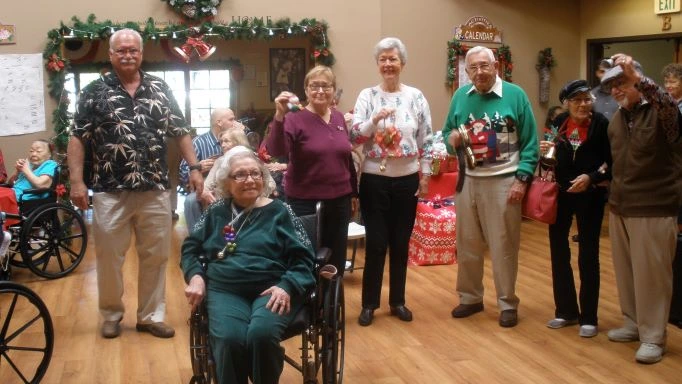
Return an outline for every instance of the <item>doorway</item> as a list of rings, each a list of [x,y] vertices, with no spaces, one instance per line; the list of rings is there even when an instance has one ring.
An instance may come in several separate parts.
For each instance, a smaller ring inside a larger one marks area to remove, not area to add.
[[[590,83],[595,86],[599,83],[595,73],[599,63],[603,58],[607,58],[616,53],[625,53],[631,56],[641,64],[646,75],[651,78],[658,84],[664,84],[660,73],[665,64],[682,62],[682,58],[680,54],[680,45],[682,41],[682,33],[635,36],[587,40],[587,72]]]

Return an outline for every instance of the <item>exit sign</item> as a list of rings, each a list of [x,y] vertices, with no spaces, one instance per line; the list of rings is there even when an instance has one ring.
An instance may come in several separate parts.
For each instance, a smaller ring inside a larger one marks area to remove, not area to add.
[[[660,14],[673,13],[680,12],[680,3],[682,0],[654,0],[654,8],[656,14]]]

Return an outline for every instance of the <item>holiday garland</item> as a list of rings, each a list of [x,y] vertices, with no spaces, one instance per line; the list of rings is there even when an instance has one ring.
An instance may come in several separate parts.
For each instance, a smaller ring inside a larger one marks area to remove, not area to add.
[[[462,45],[459,40],[453,39],[448,42],[448,54],[446,80],[446,84],[451,88],[458,74],[458,62],[460,57],[466,53],[471,47]],[[497,49],[498,62],[502,67],[503,79],[507,81],[512,81],[512,71],[513,69],[512,58],[509,46],[503,45]]]
[[[159,28],[153,19],[149,18],[143,25],[135,22],[115,23],[109,20],[97,21],[95,15],[91,13],[85,22],[74,16],[70,27],[61,22],[60,27],[48,31],[48,42],[43,52],[48,78],[48,94],[59,103],[53,113],[53,120],[55,136],[52,140],[56,150],[58,159],[61,163],[65,155],[69,137],[69,121],[71,117],[67,111],[69,100],[64,88],[66,74],[70,68],[69,62],[63,55],[61,47],[66,40],[106,40],[118,29],[129,28],[140,32],[144,41],[157,41],[161,39],[169,39],[175,42],[183,42],[189,37],[200,35],[210,38],[229,40],[266,40],[292,38],[306,36],[312,42],[311,60],[316,64],[332,66],[336,60],[330,50],[327,35],[328,26],[326,22],[307,18],[297,22],[292,22],[287,18],[271,22],[265,22],[259,18],[243,19],[239,22],[234,21],[228,24],[224,24],[207,21],[197,25],[171,24]],[[194,3],[198,6],[219,5],[222,0],[161,0],[166,2],[176,10],[190,3]],[[62,172],[66,182],[68,182],[68,172]],[[203,19],[206,13],[201,7],[199,12],[204,12]]]

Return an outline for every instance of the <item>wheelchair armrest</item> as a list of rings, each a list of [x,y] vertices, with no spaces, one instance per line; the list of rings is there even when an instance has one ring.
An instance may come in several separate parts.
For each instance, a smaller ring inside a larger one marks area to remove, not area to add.
[[[318,265],[326,265],[329,260],[331,256],[331,249],[330,249],[326,247],[320,247],[317,251],[315,255],[315,260]]]
[[[23,191],[23,194],[40,195],[38,194],[49,193],[51,194],[53,191],[52,189],[48,188],[31,188],[33,189],[28,189]]]

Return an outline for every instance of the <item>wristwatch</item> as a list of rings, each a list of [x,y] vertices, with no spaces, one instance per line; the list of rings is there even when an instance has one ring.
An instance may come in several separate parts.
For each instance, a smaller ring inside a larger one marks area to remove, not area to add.
[[[200,163],[199,163],[189,166],[189,169],[190,171],[195,170],[201,171],[202,167]]]
[[[516,179],[526,184],[530,183],[532,179],[532,176],[526,174],[516,173],[515,175]]]

